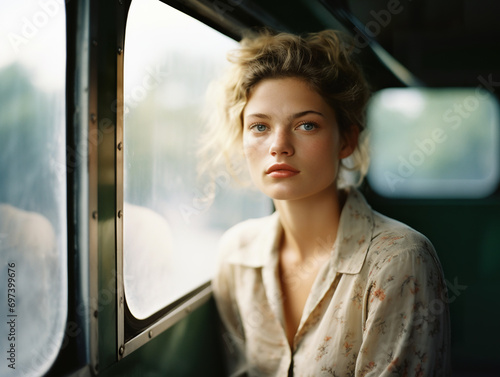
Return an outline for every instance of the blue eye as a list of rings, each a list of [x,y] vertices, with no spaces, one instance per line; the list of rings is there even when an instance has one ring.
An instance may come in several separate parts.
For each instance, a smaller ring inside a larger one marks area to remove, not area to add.
[[[301,128],[306,131],[311,131],[317,128],[317,125],[313,123],[304,123],[300,125],[299,128]]]
[[[263,132],[267,130],[267,126],[266,126],[263,124],[256,124],[251,127],[251,129],[252,129],[258,132]]]

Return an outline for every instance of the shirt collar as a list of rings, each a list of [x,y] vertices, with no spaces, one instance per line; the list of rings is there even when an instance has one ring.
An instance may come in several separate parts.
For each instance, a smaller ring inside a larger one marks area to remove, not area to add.
[[[338,273],[355,274],[360,272],[364,262],[372,236],[373,228],[373,214],[371,208],[358,190],[349,187],[347,199],[341,214],[338,232],[332,254],[332,264]],[[277,212],[255,223],[258,229],[252,229],[247,233],[255,236],[240,243],[239,248],[231,252],[228,258],[228,263],[257,268],[262,267],[270,262],[274,252],[276,252],[281,235],[282,229],[279,218],[279,214]]]
[[[340,221],[338,233],[333,252],[333,265],[339,273],[350,274],[358,274],[362,269],[372,237],[374,225],[373,212],[360,192],[353,188],[348,189],[348,197],[342,211]]]

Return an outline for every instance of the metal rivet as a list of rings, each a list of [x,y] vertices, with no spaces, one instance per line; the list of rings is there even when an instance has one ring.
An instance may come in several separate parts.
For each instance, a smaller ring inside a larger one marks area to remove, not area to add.
[[[122,345],[119,349],[119,354],[122,356],[124,353],[124,346]]]
[[[121,209],[120,211],[119,209],[118,214],[118,218],[121,218],[123,214]]]
[[[153,333],[151,329],[148,334],[150,339],[151,338],[153,337]]]
[[[120,305],[123,305],[123,297],[120,297]]]
[[[96,309],[94,312],[94,317],[97,318],[98,316],[98,312]]]
[[[92,113],[90,118],[92,122],[92,123],[96,123],[97,118],[95,114],[93,113]]]
[[[123,50],[121,47],[118,47],[118,52],[117,50],[118,54],[118,55],[122,55],[121,54]]]
[[[93,219],[97,219],[98,218],[98,214],[97,211],[93,211],[92,213],[92,217]]]
[[[117,146],[118,150],[120,150],[121,151],[123,147],[123,143],[121,142],[119,142]]]

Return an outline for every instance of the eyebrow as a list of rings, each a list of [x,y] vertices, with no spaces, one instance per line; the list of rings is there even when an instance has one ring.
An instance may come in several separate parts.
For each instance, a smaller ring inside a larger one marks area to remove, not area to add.
[[[304,111],[294,114],[288,118],[292,120],[295,119],[296,119],[309,114],[314,114],[318,115],[322,117],[324,117],[324,115],[320,112],[313,110],[307,110],[305,111]]]
[[[293,114],[287,119],[292,120],[293,120],[309,114],[315,114],[324,117],[323,113],[313,110],[307,110]],[[248,115],[244,118],[256,117],[254,118],[266,119],[270,119],[270,116],[266,114],[262,113],[253,113]]]

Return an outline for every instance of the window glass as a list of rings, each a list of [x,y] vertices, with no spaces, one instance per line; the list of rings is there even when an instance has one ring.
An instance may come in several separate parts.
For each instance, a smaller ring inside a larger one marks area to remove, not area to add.
[[[200,185],[197,180],[197,152],[202,123],[200,114],[209,82],[220,75],[226,64],[226,53],[237,46],[236,42],[192,18],[158,1],[150,0],[134,0],[128,16],[125,47],[124,88],[124,271],[125,293],[128,307],[135,318],[144,319],[200,285],[210,280],[214,272],[216,247],[220,236],[224,230],[245,218],[265,215],[271,212],[271,202],[255,192],[244,190],[232,184],[228,171],[220,171],[215,180],[215,202],[209,207],[205,201],[210,185]]]
[[[67,312],[66,170],[65,153],[65,12],[64,2],[23,0],[14,2],[0,1],[0,235],[0,311],[2,322],[0,329],[0,347],[2,355],[0,376],[43,376],[55,359],[61,347]]]
[[[371,165],[368,176],[370,184],[379,194],[390,197],[416,197],[473,198],[489,196],[497,188],[499,180],[499,121],[498,104],[490,93],[480,87],[472,89],[424,89],[420,88],[386,89],[375,94],[369,106],[367,122],[370,131],[371,153]]]

